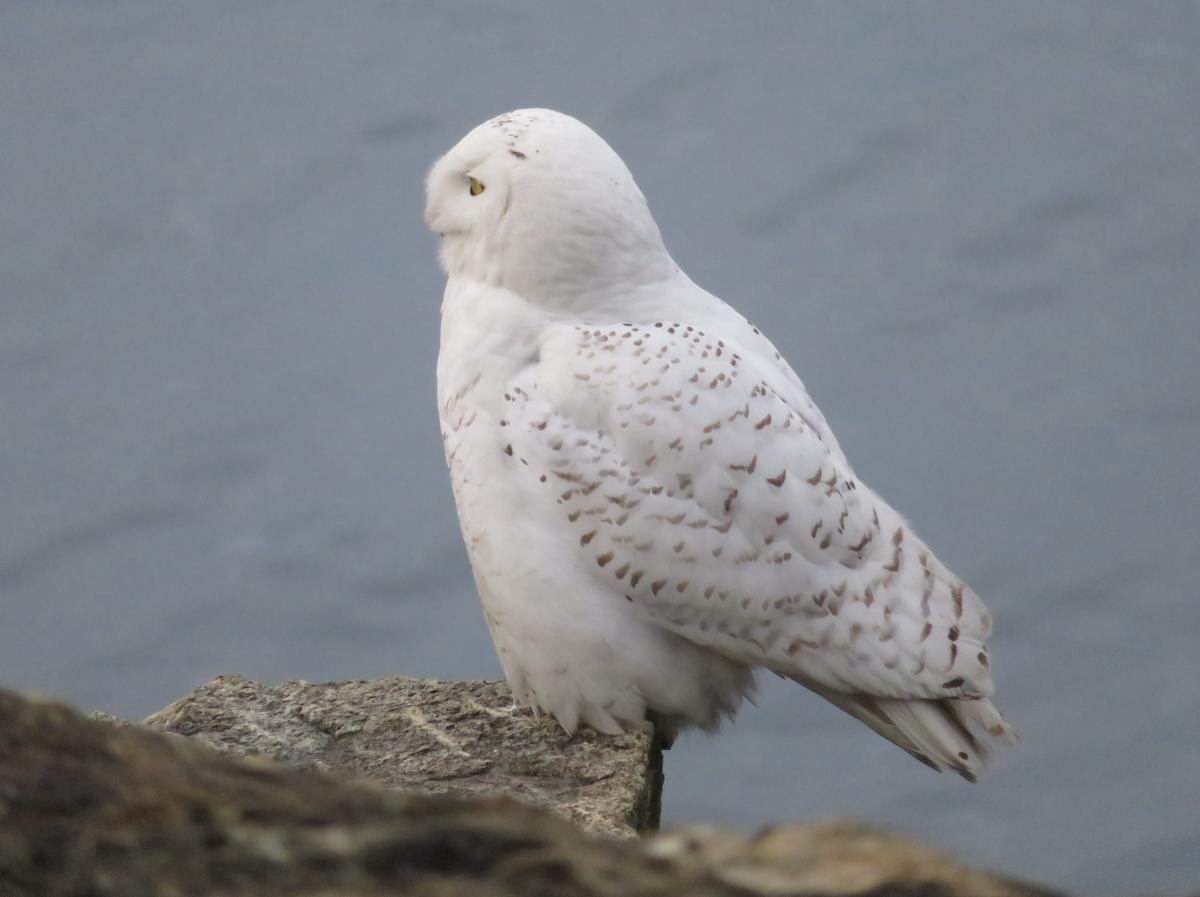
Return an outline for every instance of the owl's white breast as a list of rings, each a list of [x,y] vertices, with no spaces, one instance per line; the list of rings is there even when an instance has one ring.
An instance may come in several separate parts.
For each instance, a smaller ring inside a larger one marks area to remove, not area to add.
[[[607,733],[645,724],[645,707],[653,707],[668,733],[684,723],[712,727],[753,689],[753,673],[744,665],[647,622],[633,611],[622,594],[599,584],[589,566],[578,561],[579,534],[568,522],[562,483],[554,465],[567,453],[585,469],[599,462],[597,424],[601,402],[578,400],[589,393],[563,387],[554,356],[567,334],[577,334],[577,324],[559,322],[508,291],[466,279],[452,278],[444,301],[438,391],[443,437],[460,522],[486,618],[507,677],[517,697],[551,713],[571,731],[580,719]]]

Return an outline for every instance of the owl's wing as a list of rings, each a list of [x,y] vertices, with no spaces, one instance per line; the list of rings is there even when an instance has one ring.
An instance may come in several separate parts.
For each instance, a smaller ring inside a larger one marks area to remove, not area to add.
[[[687,325],[665,323],[647,326],[556,326],[543,343],[540,358],[510,396],[511,450],[543,473],[538,487],[553,493],[580,564],[612,595],[646,620],[737,659],[827,690],[895,698],[975,698],[992,693],[986,646],[991,621],[976,595],[942,566],[897,513],[857,479],[802,386],[761,353]]]

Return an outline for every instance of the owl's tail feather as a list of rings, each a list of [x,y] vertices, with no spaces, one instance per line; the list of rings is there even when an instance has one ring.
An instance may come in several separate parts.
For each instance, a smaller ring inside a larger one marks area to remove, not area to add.
[[[1003,743],[1013,745],[1019,743],[1019,737],[987,698],[938,700],[891,698],[839,692],[806,681],[802,683],[906,751],[921,762],[938,771],[953,771],[973,783],[983,771],[990,753],[989,747],[981,739],[985,734]]]
[[[1006,722],[991,701],[985,698],[948,699],[944,702],[959,720],[978,736],[984,734],[1006,745],[1015,746],[1021,743],[1020,737],[1010,724]]]

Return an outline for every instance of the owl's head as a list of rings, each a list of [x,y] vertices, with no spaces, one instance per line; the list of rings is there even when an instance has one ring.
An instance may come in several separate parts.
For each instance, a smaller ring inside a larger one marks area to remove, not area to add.
[[[595,302],[670,277],[678,270],[666,252],[645,199],[622,160],[595,132],[574,118],[545,109],[527,109],[502,115],[475,128],[433,166],[427,180],[426,220],[431,229],[443,236],[441,262],[451,278],[466,277],[503,287],[548,308]]]

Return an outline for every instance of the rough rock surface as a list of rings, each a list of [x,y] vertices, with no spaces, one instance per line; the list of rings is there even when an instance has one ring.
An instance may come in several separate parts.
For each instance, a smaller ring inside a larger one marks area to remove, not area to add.
[[[667,832],[647,842],[646,854],[710,873],[718,880],[752,894],[774,895],[809,894],[873,894],[971,895],[975,897],[1030,897],[1052,893],[1015,881],[966,867],[922,842],[844,819],[830,819],[812,823],[778,826],[750,838],[730,829],[696,824]]]
[[[878,832],[837,825],[788,827],[748,839],[722,830],[693,828],[645,842],[588,835],[552,814],[503,797],[462,799],[405,794],[362,781],[346,782],[318,770],[297,771],[261,757],[233,758],[186,739],[84,718],[68,708],[0,691],[0,897],[67,895],[278,897],[408,894],[432,897],[534,895],[541,897],[738,897],[791,894],[868,894],[872,897],[1053,897],[1049,892],[966,870],[925,847]]]
[[[494,682],[449,682],[398,677],[377,680],[319,684],[291,682],[273,688],[240,676],[222,676],[146,719],[142,724],[154,730],[179,734],[238,756],[264,754],[294,768],[317,768],[343,778],[364,776],[389,787],[416,794],[506,795],[552,810],[587,831],[629,837],[657,829],[662,787],[662,754],[649,735],[603,736],[587,728],[570,737],[551,719],[536,720],[526,708],[515,708],[507,684]]]

